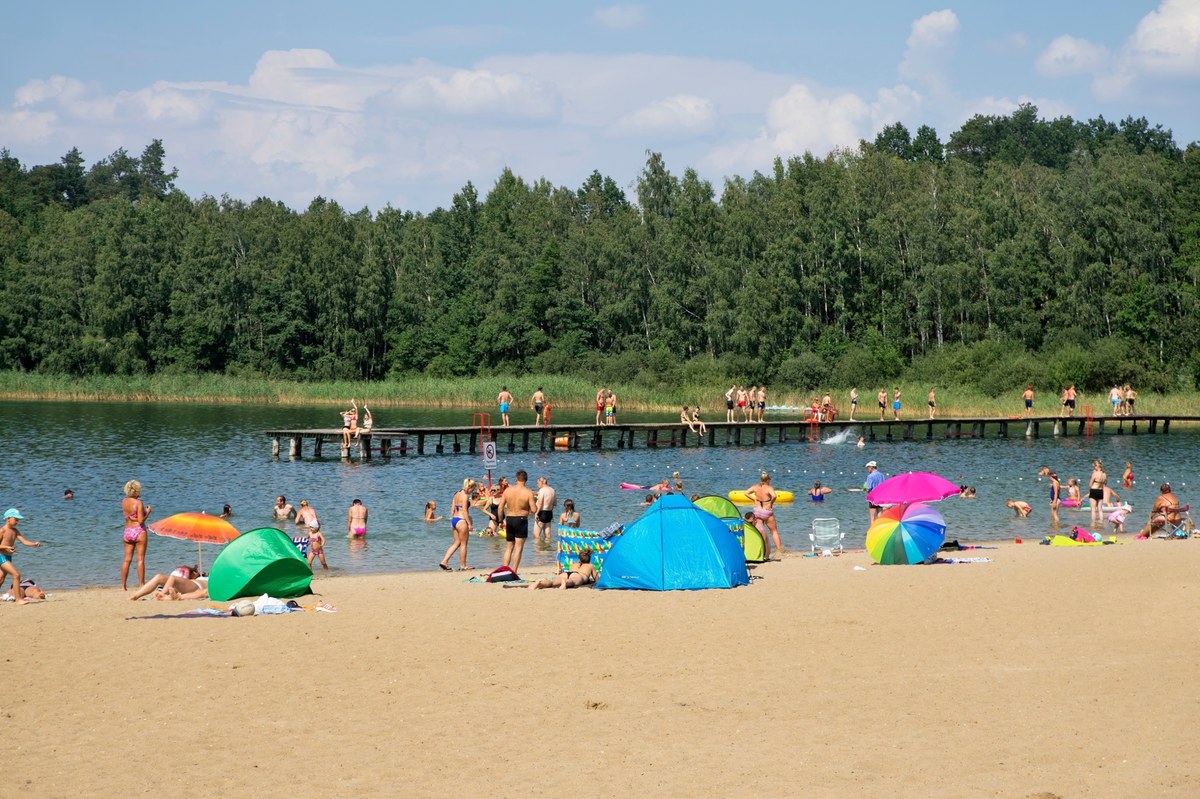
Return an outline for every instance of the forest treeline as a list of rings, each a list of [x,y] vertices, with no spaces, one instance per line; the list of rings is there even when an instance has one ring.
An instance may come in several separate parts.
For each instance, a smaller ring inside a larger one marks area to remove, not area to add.
[[[659,153],[651,153],[630,194],[598,172],[574,190],[503,171],[484,197],[469,183],[443,207],[427,214],[391,208],[351,211],[318,197],[301,213],[270,199],[190,198],[177,188],[160,140],[135,157],[122,149],[88,168],[76,149],[54,164],[25,167],[5,149],[0,155],[0,369],[67,374],[217,373],[303,379],[377,379],[388,375],[573,374],[659,386],[730,379],[797,388],[880,384],[899,378],[974,386],[995,395],[1030,381],[1046,391],[1071,381],[1091,391],[1120,380],[1151,390],[1194,389],[1199,376],[1200,146],[1177,146],[1169,132],[1144,120],[1041,120],[1031,105],[1006,116],[976,116],[942,143],[933,129],[893,125],[853,150],[776,160],[772,173],[730,178],[717,190],[690,168],[673,175]]]

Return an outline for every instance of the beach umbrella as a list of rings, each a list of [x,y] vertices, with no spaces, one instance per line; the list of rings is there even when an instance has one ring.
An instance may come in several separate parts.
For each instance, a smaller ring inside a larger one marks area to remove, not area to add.
[[[222,518],[201,513],[186,512],[173,515],[148,525],[149,529],[157,535],[184,540],[195,541],[198,545],[198,566],[202,566],[202,543],[209,543],[223,545],[238,537],[239,531],[231,524]]]
[[[939,550],[944,540],[946,527],[943,517],[932,506],[922,503],[901,503],[879,514],[868,530],[866,537],[866,549],[873,560],[884,565],[921,563]]]
[[[875,505],[887,505],[910,502],[924,502],[940,500],[959,493],[959,487],[945,478],[931,472],[912,472],[893,476],[884,480],[867,494],[866,499]]]

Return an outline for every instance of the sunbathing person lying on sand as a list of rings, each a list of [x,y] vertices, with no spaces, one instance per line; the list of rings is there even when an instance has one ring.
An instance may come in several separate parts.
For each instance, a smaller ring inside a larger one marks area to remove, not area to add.
[[[157,600],[208,599],[207,576],[200,576],[199,570],[191,566],[180,566],[169,575],[157,574],[128,598],[132,600],[137,600],[154,592],[159,588],[163,589],[154,595]]]
[[[568,571],[549,579],[542,579],[529,585],[532,590],[555,588],[562,589],[575,588],[595,583],[598,576],[596,569],[591,564],[591,550],[585,548],[579,554],[579,563],[577,569]]]

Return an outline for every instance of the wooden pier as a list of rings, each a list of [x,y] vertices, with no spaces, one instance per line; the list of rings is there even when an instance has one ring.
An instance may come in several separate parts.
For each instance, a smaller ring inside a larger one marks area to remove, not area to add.
[[[1120,417],[1071,418],[1051,417],[963,418],[809,421],[793,417],[770,419],[760,422],[708,422],[706,435],[691,431],[679,421],[607,425],[580,424],[522,425],[491,428],[490,433],[499,453],[560,450],[584,450],[711,446],[756,446],[771,443],[819,441],[854,427],[868,441],[927,440],[994,437],[998,438],[1169,433],[1171,423],[1200,423],[1200,416],[1137,415]],[[478,454],[482,448],[481,428],[468,426],[373,429],[344,448],[341,428],[264,431],[272,441],[272,457],[280,457],[282,442],[288,441],[288,456],[293,459],[304,457],[305,442],[312,442],[312,457],[322,458],[325,445],[335,446],[340,457],[349,458],[354,451],[360,458],[449,454]]]

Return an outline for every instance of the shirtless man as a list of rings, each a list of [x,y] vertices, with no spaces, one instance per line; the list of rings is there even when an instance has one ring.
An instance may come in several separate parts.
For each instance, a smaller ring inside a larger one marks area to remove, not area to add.
[[[516,472],[514,484],[504,492],[501,508],[505,529],[506,546],[502,563],[514,572],[519,572],[520,561],[528,534],[529,516],[537,511],[535,494],[525,485],[528,477],[524,469]]]
[[[536,518],[534,538],[543,537],[547,540],[550,540],[551,527],[557,502],[556,490],[549,485],[547,477],[538,477],[537,483],[538,489],[536,496]]]
[[[361,539],[365,538],[367,528],[368,508],[362,504],[361,500],[356,498],[352,503],[348,510],[347,523],[347,539]]]
[[[854,415],[857,410],[858,398],[858,392],[856,387],[852,387],[850,394],[850,412],[848,421],[851,422],[855,421]]]
[[[745,493],[754,501],[753,514],[756,520],[766,525],[771,534],[770,541],[764,533],[763,539],[767,549],[766,558],[770,557],[772,542],[777,553],[782,549],[773,507],[776,495],[775,491],[770,484],[770,475],[766,472],[761,472],[759,483],[747,489]]]
[[[765,384],[761,386],[759,386],[756,398],[757,410],[757,421],[761,422],[764,421],[764,417],[766,406],[766,391]]]
[[[595,410],[596,412],[595,423],[598,427],[601,423],[602,416],[604,412],[607,393],[607,389],[605,386],[601,386],[596,395],[595,402]]]
[[[606,423],[609,425],[615,425],[617,422],[617,406],[618,398],[614,391],[609,390],[607,396],[605,405]]]
[[[932,386],[929,392],[927,401],[928,409],[928,418],[932,420],[935,416],[936,408],[936,390]]]
[[[738,410],[742,416],[742,421],[745,421],[746,415],[747,393],[744,387],[739,386],[736,395],[736,403]]]
[[[1006,506],[1014,510],[1017,518],[1027,518],[1031,512],[1032,508],[1030,504],[1026,502],[1010,499],[1006,500]]]
[[[887,395],[885,389],[881,389],[877,394],[877,401],[880,421],[883,421],[885,416],[885,410]]]
[[[1075,414],[1077,393],[1075,385],[1071,384],[1065,393],[1065,402],[1069,417],[1074,418]]]
[[[278,496],[275,504],[272,509],[272,516],[275,521],[287,521],[291,519],[295,513],[295,509],[291,504],[286,502],[286,498],[282,495]]]
[[[31,600],[25,596],[20,573],[13,562],[14,548],[17,542],[30,547],[41,547],[41,542],[31,541],[22,536],[18,529],[19,520],[24,518],[16,508],[10,508],[5,512],[3,525],[0,529],[0,576],[6,575],[12,577],[13,583],[12,593],[15,598],[17,604],[29,604]]]
[[[531,401],[531,406],[536,415],[535,425],[541,426],[543,423],[543,413],[545,402],[545,397],[543,392],[543,388],[539,386],[532,396]]]
[[[1025,417],[1031,417],[1032,413],[1034,396],[1034,392],[1031,385],[1028,385],[1022,396],[1023,398],[1025,408],[1024,413]]]
[[[725,397],[727,412],[727,422],[735,422],[735,414],[734,410],[735,404],[735,396],[737,392],[736,382],[734,383],[726,393],[725,391]]]
[[[506,386],[502,386],[502,389],[497,398],[498,409],[502,419],[502,426],[509,426],[510,424],[508,413],[509,407],[513,400],[513,396],[508,390]]]
[[[900,420],[901,402],[901,389],[897,386],[894,390],[892,407],[895,420]]]

